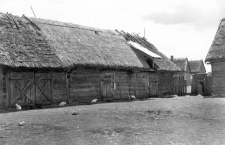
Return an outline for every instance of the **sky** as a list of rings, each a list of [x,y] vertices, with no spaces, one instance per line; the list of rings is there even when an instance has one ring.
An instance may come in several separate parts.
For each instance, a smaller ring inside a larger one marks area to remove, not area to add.
[[[65,22],[70,22],[76,24],[105,29],[118,30],[123,30],[130,33],[135,33],[145,37],[151,43],[156,46],[158,50],[165,54],[168,58],[172,55],[176,58],[186,57],[190,60],[196,60],[205,59],[214,37],[221,19],[225,17],[225,0],[0,0],[0,10],[5,13],[8,12],[14,15],[22,16],[24,14],[30,17],[34,17],[31,8],[32,7],[37,18],[39,18],[55,20]],[[211,71],[211,66],[205,64],[207,71]]]

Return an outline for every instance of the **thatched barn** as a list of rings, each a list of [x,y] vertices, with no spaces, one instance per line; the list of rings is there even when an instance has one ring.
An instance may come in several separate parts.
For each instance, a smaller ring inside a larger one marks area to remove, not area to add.
[[[159,85],[159,92],[168,92],[171,86],[162,85],[164,80],[169,82],[171,77],[174,72],[180,70],[172,62],[157,50],[154,46],[143,39],[144,45],[152,50],[138,52],[141,50],[133,49],[127,42],[126,37],[115,31],[98,29],[68,23],[64,23],[50,20],[14,16],[10,14],[6,14],[0,13],[0,73],[1,77],[0,84],[0,107],[7,107],[13,106],[17,103],[21,105],[40,105],[57,103],[64,101],[70,103],[85,102],[89,102],[93,99],[106,100],[117,100],[129,99],[129,96],[134,95],[138,98],[145,98],[151,95],[158,95],[158,87]],[[156,85],[149,82],[156,82],[160,84]],[[159,74],[155,72],[159,69]],[[160,56],[159,59],[154,57]]]

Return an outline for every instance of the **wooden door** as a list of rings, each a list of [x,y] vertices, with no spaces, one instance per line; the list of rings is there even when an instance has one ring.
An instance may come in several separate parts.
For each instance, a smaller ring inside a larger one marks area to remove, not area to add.
[[[149,94],[151,97],[156,96],[157,96],[158,90],[158,81],[151,81],[150,79],[149,84]]]
[[[35,95],[35,103],[40,104],[48,104],[53,102],[52,94],[51,79],[50,73],[45,73],[37,72],[39,73],[35,73],[35,83],[34,81],[35,91],[34,89],[35,93],[34,93]]]
[[[21,105],[38,104],[48,103],[52,103],[51,92],[51,78],[49,74],[47,73],[43,73],[25,72],[12,72],[8,74],[7,93],[8,102],[8,106],[13,106],[17,103]]]
[[[8,76],[8,84],[7,88],[8,98],[8,105],[11,106],[15,105],[17,103],[22,105],[25,104],[31,104],[35,102],[34,93],[34,73],[32,72],[11,72]]]
[[[102,93],[103,99],[108,100],[114,99],[113,98],[113,92],[114,78],[114,74],[110,73],[107,73],[103,75],[102,78]]]

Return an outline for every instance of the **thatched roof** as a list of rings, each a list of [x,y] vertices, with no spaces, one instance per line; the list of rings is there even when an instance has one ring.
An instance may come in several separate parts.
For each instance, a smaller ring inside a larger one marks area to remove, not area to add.
[[[120,35],[115,31],[98,29],[68,23],[64,23],[55,21],[32,18],[13,16],[9,14],[0,14],[0,64],[12,67],[20,67],[41,68],[45,67],[54,68],[64,68],[77,66],[81,65],[86,66],[95,66],[115,68],[133,68],[149,70],[150,69],[146,61],[135,53],[126,42],[125,38]]]
[[[223,19],[219,25],[218,29],[213,41],[206,57],[205,62],[208,62],[213,63],[211,62],[225,61],[225,19]]]
[[[171,61],[174,63],[180,68],[181,68],[182,71],[186,72],[190,72],[190,67],[189,62],[187,58],[175,58]]]
[[[188,62],[190,63],[189,64],[191,69],[191,73],[206,73],[206,70],[204,65],[203,60],[192,60]]]
[[[147,39],[136,34],[130,34],[123,31],[116,31],[118,32],[123,36],[125,37],[128,42],[131,41],[137,43],[146,48],[150,51],[160,56],[161,57],[160,59],[155,57],[150,57],[153,61],[154,63],[157,67],[159,71],[180,71],[182,70],[173,63],[173,62],[157,49],[154,45],[147,41]]]

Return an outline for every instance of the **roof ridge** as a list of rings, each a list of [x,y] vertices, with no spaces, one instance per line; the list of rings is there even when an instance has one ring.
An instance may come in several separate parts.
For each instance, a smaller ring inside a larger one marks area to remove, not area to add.
[[[69,28],[75,28],[85,30],[96,32],[106,33],[107,34],[114,35],[118,35],[118,32],[114,31],[116,30],[104,29],[96,28],[82,25],[76,24],[69,22],[64,22],[52,20],[39,18],[35,18],[31,17],[32,20],[38,21],[38,23],[46,25],[57,26]],[[50,21],[48,22],[41,22],[37,20]],[[61,24],[54,24],[50,22],[54,22],[59,23]],[[109,31],[111,32],[106,32]]]

